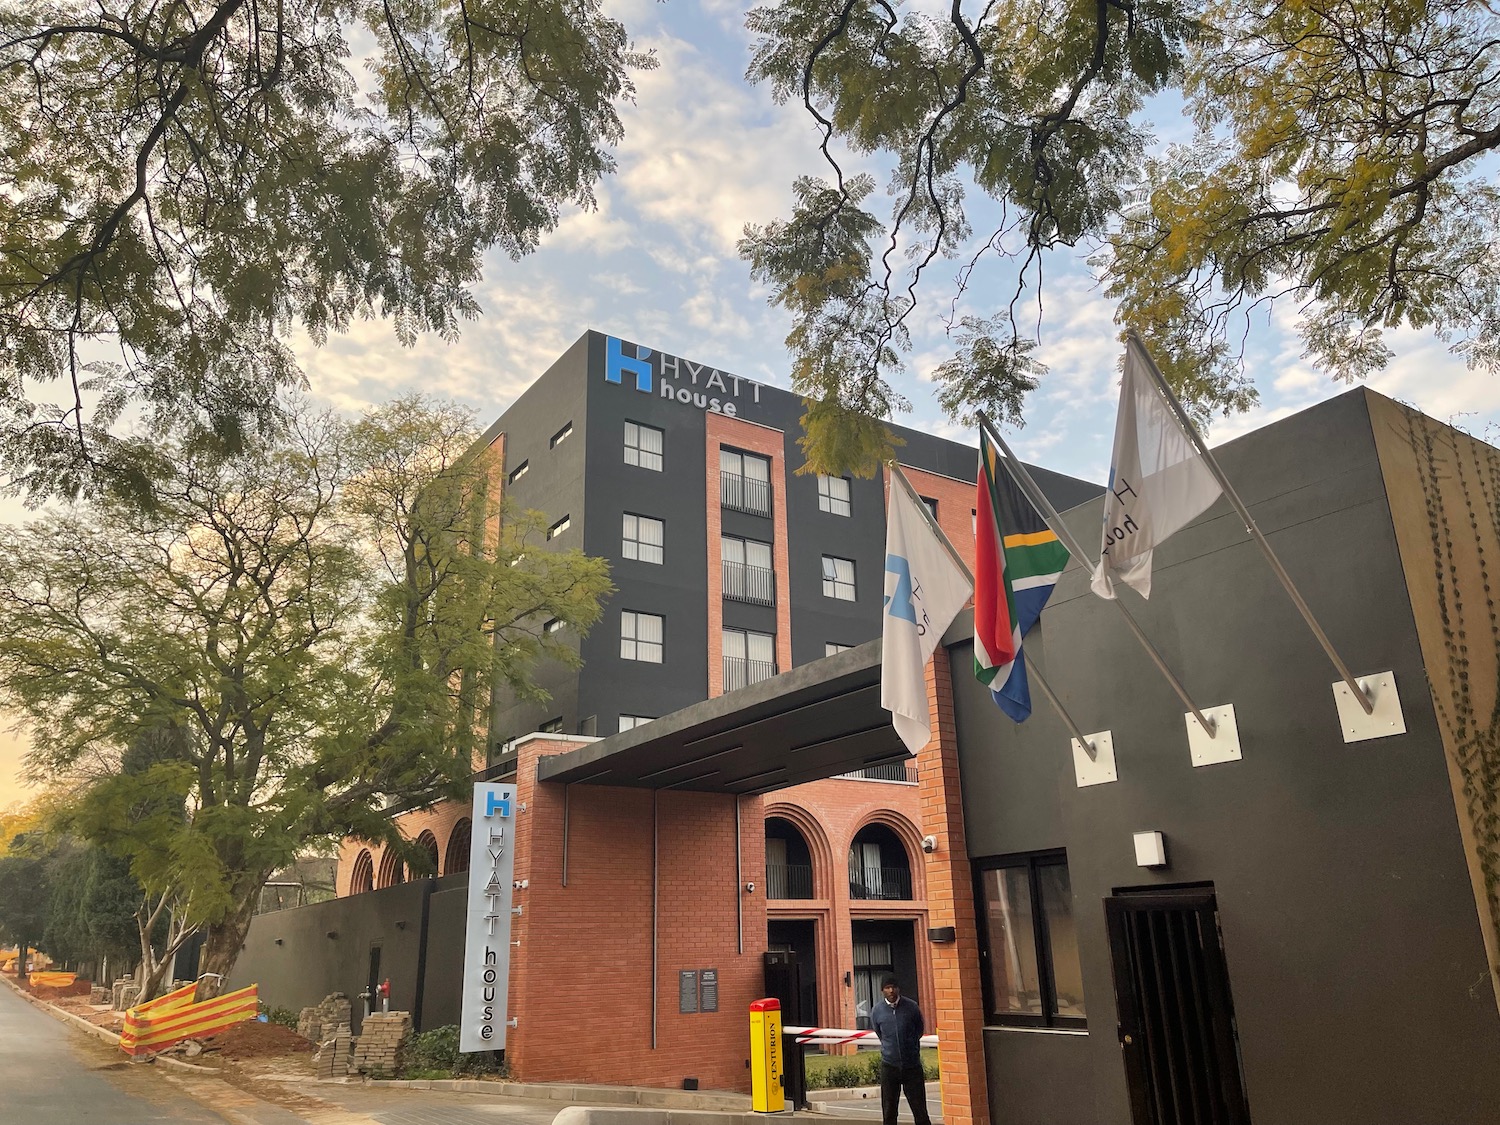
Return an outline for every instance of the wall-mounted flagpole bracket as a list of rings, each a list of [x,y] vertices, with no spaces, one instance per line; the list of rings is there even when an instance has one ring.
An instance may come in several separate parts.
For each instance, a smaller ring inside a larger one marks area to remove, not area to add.
[[[1188,736],[1192,765],[1196,767],[1241,760],[1242,756],[1234,708],[1232,704],[1204,709],[1203,715],[1215,724],[1214,732],[1207,731],[1192,712],[1184,713]]]
[[[1358,685],[1372,704],[1372,710],[1367,715],[1360,702],[1344,681],[1335,681],[1332,685],[1344,742],[1351,743],[1406,733],[1406,725],[1393,671],[1358,678]]]
[[[1075,778],[1079,788],[1118,781],[1111,730],[1086,735],[1087,743],[1082,743],[1075,738],[1071,740]]]

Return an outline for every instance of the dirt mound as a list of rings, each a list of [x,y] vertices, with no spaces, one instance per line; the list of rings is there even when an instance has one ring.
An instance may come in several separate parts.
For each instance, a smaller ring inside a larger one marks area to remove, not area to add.
[[[206,1051],[213,1052],[228,1060],[245,1060],[308,1053],[314,1050],[314,1044],[298,1035],[295,1031],[281,1025],[248,1020],[201,1041]]]
[[[32,985],[28,982],[23,982],[23,986],[34,996],[40,999],[55,1000],[67,997],[89,996],[91,988],[91,982],[87,980],[76,980],[71,984],[61,987],[56,987],[41,985]]]

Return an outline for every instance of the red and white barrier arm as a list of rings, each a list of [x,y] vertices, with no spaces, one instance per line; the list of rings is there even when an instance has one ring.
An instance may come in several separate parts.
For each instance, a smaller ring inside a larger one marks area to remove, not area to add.
[[[783,1026],[783,1034],[796,1035],[798,1043],[819,1046],[832,1046],[864,1041],[875,1042],[879,1039],[873,1030],[862,1030],[789,1026]],[[923,1036],[919,1044],[924,1047],[936,1047],[938,1043],[938,1035],[933,1034]]]

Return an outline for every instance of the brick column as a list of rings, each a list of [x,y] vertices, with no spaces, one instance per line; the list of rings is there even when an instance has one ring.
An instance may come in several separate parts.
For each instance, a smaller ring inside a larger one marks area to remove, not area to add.
[[[937,837],[936,851],[926,856],[927,900],[931,927],[954,926],[956,941],[930,945],[935,992],[935,1030],[938,1035],[945,1125],[989,1125],[988,1091],[983,1039],[984,1018],[977,929],[971,868],[967,857],[950,664],[947,650],[939,646],[926,670],[928,697],[936,721],[934,735],[918,756],[919,786],[924,831]]]

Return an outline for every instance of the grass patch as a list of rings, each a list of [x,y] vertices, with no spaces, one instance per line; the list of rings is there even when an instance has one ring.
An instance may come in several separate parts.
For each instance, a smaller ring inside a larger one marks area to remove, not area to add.
[[[809,1052],[806,1056],[807,1089],[848,1088],[878,1084],[880,1073],[879,1051],[869,1050],[850,1056],[820,1054]],[[925,1078],[930,1082],[939,1078],[937,1048],[922,1048],[921,1055]]]

